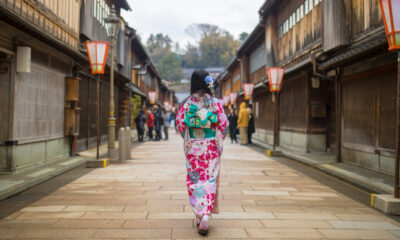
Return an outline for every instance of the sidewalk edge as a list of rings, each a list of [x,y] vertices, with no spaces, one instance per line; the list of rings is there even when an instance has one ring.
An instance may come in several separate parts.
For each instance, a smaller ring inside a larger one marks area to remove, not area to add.
[[[84,165],[86,161],[89,158],[83,157],[78,156],[76,157],[72,157],[64,159],[65,160],[78,160],[70,165],[66,165],[60,166],[60,163],[57,163],[58,168],[51,172],[47,174],[44,174],[41,176],[36,177],[29,181],[24,181],[24,182],[14,186],[12,186],[1,191],[0,192],[0,200],[3,200],[15,195],[16,195],[26,190],[42,183],[52,178],[56,177],[73,169],[80,166]]]
[[[306,157],[297,155],[289,152],[282,149],[279,149],[285,157],[289,159],[303,164],[327,174],[354,186],[370,193],[383,194],[393,194],[393,188],[388,185],[379,184],[374,184],[374,182],[368,181],[368,178],[364,176],[355,174],[353,172],[354,178],[347,174],[343,174],[343,170],[335,166],[335,163],[317,163],[313,160]],[[258,147],[270,149],[269,146],[256,140],[252,143]]]

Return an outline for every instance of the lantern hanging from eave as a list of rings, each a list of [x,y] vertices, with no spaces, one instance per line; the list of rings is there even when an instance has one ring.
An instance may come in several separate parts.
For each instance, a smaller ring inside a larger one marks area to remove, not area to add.
[[[231,105],[235,105],[236,104],[237,94],[238,93],[230,93],[230,103]]]
[[[155,104],[157,96],[157,92],[153,91],[151,92],[149,92],[148,95],[150,104]]]
[[[170,106],[169,107],[169,102],[168,101],[164,101],[164,108],[168,110]]]
[[[254,84],[250,83],[244,83],[243,86],[244,99],[247,100],[249,100],[252,96],[254,89]]]
[[[223,98],[224,106],[227,107],[229,105],[230,101],[230,96],[224,96]]]
[[[267,69],[268,83],[269,81],[270,91],[273,92],[279,92],[281,88],[283,78],[285,70],[283,68],[275,67],[271,67]]]
[[[86,41],[85,44],[90,63],[92,74],[104,74],[106,61],[108,52],[109,44],[108,42],[102,41]]]
[[[379,0],[379,3],[380,7],[385,28],[385,29],[390,51],[399,51],[400,49],[400,1],[398,0]]]

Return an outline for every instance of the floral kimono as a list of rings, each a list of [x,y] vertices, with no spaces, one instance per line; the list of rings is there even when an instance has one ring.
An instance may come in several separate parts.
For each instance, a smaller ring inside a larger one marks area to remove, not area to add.
[[[177,112],[176,123],[178,129],[184,137],[184,150],[186,158],[187,178],[187,184],[190,202],[197,217],[201,217],[205,215],[210,215],[214,207],[216,192],[216,182],[219,171],[220,164],[220,160],[223,150],[223,142],[228,125],[227,117],[224,112],[223,102],[207,94],[202,97],[191,95],[182,105]]]

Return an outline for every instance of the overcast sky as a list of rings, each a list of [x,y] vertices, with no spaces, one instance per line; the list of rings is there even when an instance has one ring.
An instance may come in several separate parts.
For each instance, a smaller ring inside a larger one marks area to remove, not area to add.
[[[237,38],[241,32],[246,32],[250,33],[259,21],[258,11],[265,0],[128,0],[132,10],[130,13],[125,11],[121,14],[131,27],[135,28],[141,37],[144,44],[151,33],[161,33],[168,34],[174,42],[179,42],[181,47],[186,46],[187,42],[195,43],[195,40],[185,32],[186,27],[194,23],[208,23],[217,25],[222,28],[227,30]]]

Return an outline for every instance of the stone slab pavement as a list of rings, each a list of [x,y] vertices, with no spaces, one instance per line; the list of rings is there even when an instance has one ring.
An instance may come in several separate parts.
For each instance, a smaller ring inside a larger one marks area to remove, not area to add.
[[[186,174],[181,138],[171,131],[169,141],[137,143],[132,150],[133,159],[123,163],[115,164],[103,169],[86,169],[81,167],[39,185],[11,198],[0,202],[0,212],[7,212],[0,221],[0,239],[201,239],[196,230],[194,216],[189,203],[185,184]],[[226,142],[221,173],[220,200],[220,213],[212,217],[209,239],[400,239],[400,224],[366,205],[358,202],[331,187],[276,159],[268,158],[259,150]]]

